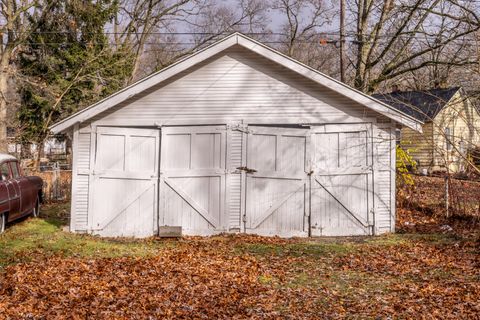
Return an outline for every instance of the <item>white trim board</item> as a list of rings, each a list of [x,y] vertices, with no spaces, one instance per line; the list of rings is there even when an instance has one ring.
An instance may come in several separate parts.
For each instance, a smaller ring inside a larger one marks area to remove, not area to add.
[[[111,108],[144,91],[196,65],[233,46],[238,45],[303,76],[344,96],[399,123],[415,130],[421,132],[423,123],[408,115],[403,113],[388,105],[341,82],[336,80],[285,55],[267,46],[240,33],[234,33],[218,41],[204,49],[197,52],[127,87],[104,99],[56,123],[48,128],[54,133],[63,132],[78,123],[82,123]]]

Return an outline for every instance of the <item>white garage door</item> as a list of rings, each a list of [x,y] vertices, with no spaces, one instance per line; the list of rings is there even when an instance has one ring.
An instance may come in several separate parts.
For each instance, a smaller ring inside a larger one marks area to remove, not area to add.
[[[160,226],[182,226],[182,234],[190,234],[195,235],[210,234],[225,230],[225,179],[226,131],[224,126],[202,126],[200,127],[178,127],[162,128],[161,176],[160,181],[160,213],[159,222]]]
[[[237,171],[243,171],[241,184],[226,185],[226,175],[237,174],[227,158],[227,127],[221,126],[164,127],[160,130],[102,127],[97,129],[96,150],[89,198],[92,204],[89,225],[94,232],[107,236],[150,236],[158,231],[158,226],[181,226],[183,234],[206,235],[228,231],[228,211],[226,207],[226,197],[238,199],[243,214],[241,230],[249,233],[286,236],[358,235],[371,233],[373,222],[373,198],[372,159],[370,125],[360,124],[356,125],[331,125],[317,126],[310,129],[286,127],[250,126],[244,130],[242,142],[229,152],[242,155],[242,165]]]
[[[369,125],[326,125],[312,129],[312,145],[313,149],[311,193],[311,235],[316,236],[364,235],[371,233],[372,219],[371,215],[373,189],[372,176],[371,138]]]
[[[153,235],[156,231],[157,203],[157,188],[159,160],[159,130],[104,127],[98,127],[97,132],[96,151],[92,175],[93,182],[90,188],[90,197],[92,204],[92,209],[88,219],[92,230],[104,236],[128,236],[143,237]]]
[[[304,129],[261,127],[249,127],[249,132],[247,136],[246,169],[246,197],[245,222],[246,232],[267,235],[296,236],[304,236],[308,234],[307,206],[308,196],[308,152],[309,148],[307,136],[308,130]]]

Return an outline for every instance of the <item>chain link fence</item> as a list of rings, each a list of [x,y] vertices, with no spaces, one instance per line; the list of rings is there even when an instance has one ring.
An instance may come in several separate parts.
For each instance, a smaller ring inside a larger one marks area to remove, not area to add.
[[[67,201],[71,200],[71,193],[72,171],[68,169],[63,169],[59,166],[54,165],[50,167],[44,167],[39,171],[32,171],[26,170],[28,175],[33,175],[41,177],[43,180],[43,187],[44,201],[48,202]]]
[[[476,181],[456,178],[447,175],[427,176],[423,176],[413,175],[413,185],[399,184],[397,190],[397,204],[399,208],[411,209],[424,212],[433,215],[446,217],[461,218],[480,220],[480,182]]]

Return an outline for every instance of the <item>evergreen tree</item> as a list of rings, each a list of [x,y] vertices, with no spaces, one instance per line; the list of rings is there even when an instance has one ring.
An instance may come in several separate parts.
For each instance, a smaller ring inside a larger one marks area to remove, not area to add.
[[[116,0],[69,0],[65,1],[45,0],[41,9],[32,13],[29,18],[31,23],[35,28],[27,40],[18,57],[18,68],[21,80],[20,85],[21,106],[18,115],[21,128],[21,142],[35,142],[42,148],[43,143],[48,134],[48,126],[62,118],[111,94],[121,88],[131,73],[132,64],[130,55],[124,50],[110,46],[106,28],[111,21],[118,7]]]

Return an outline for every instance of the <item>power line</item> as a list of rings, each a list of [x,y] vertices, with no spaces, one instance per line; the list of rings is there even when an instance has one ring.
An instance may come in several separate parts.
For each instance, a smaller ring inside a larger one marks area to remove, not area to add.
[[[330,44],[337,46],[343,41],[355,44],[372,42],[369,38],[362,40],[358,39],[359,35],[353,32],[346,32],[342,34],[340,31],[332,31],[322,32],[320,31],[308,37],[314,40],[300,39],[295,40],[296,43],[311,44],[320,43],[321,45]],[[429,34],[423,34],[412,32],[398,35],[393,33],[387,33],[376,37],[381,41],[390,42],[392,38],[403,39],[412,39],[422,41],[444,41],[449,39],[441,35]],[[214,33],[212,32],[151,32],[150,35],[165,36],[213,36],[211,39],[204,42],[216,41],[219,37],[231,34],[231,32]],[[100,44],[113,46],[117,46],[117,42],[99,42],[83,41],[79,40],[78,42],[60,41],[62,42],[31,42],[25,41],[18,44],[31,46],[52,45],[89,44],[91,45]],[[266,44],[284,44],[289,43],[288,34],[277,32],[251,32],[243,34],[250,36],[279,37],[286,37],[286,40],[278,39],[273,40],[263,39],[261,41]],[[198,45],[199,43],[195,41],[183,41],[166,40],[168,41],[150,42],[146,42],[145,45],[183,45],[185,46]],[[70,32],[64,31],[34,31],[30,34],[43,35],[70,34]],[[449,41],[450,43],[467,42],[478,44],[480,40],[464,37]],[[141,32],[123,33],[119,32],[106,32],[101,35],[139,35],[144,34]],[[97,34],[97,32],[83,32],[82,34]],[[1,44],[5,45],[8,40],[8,38]]]
[[[216,33],[212,32],[149,32],[148,35],[181,36],[215,36],[228,35],[233,32],[220,32]],[[428,34],[417,32],[411,31],[413,32],[406,32],[402,34],[398,35],[395,33],[386,33],[378,36],[379,38],[386,37],[411,37],[412,34],[416,34],[413,37],[419,37],[438,38],[439,34]],[[284,33],[278,32],[246,32],[245,35],[256,36],[287,36],[289,35]],[[30,32],[20,32],[16,34],[26,33],[31,34],[40,34],[38,35],[47,34],[45,35],[52,34],[72,34],[72,32],[66,31],[34,31]],[[143,32],[130,32],[126,33],[122,32],[103,32],[102,35],[143,35]],[[318,31],[316,34],[319,36],[326,35],[339,36],[341,35],[340,31]],[[346,32],[344,36],[351,37],[358,37],[358,34],[354,32]],[[79,32],[79,34],[98,34],[98,32]]]
[[[62,42],[21,42],[17,44],[22,45],[38,46],[47,45],[71,45],[75,44],[94,45],[107,45],[114,46],[123,45],[113,42],[97,42],[85,41],[71,42],[66,41]],[[316,40],[295,40],[295,43],[308,44],[317,44],[321,45],[330,44],[336,45],[339,44],[341,40],[336,38],[323,37],[319,35]],[[197,45],[200,43],[192,41],[188,42],[180,41],[161,41],[157,42],[145,42],[144,45]],[[467,43],[480,44],[480,40],[464,38],[453,39],[447,42],[450,43],[460,43],[458,42]],[[351,36],[345,35],[345,42],[353,44],[366,43],[373,42],[369,40],[360,41]],[[291,41],[285,40],[263,40],[260,42],[267,44],[287,44]],[[396,37],[400,39],[428,40],[423,37],[418,36],[416,37]],[[379,42],[389,42],[391,38],[384,38],[377,41]],[[211,39],[205,42],[212,42],[219,39]],[[440,42],[448,40],[447,38],[443,40],[440,40]],[[4,42],[2,44],[4,45],[8,42]]]

